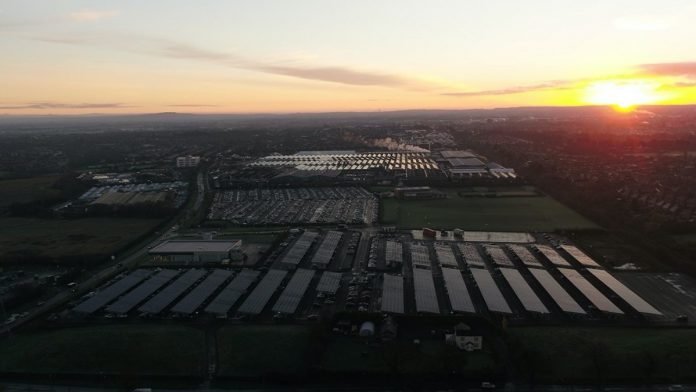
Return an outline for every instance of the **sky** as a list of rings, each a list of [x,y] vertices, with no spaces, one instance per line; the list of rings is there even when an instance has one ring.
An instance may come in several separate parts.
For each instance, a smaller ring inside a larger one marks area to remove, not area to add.
[[[152,0],[144,1],[0,0],[0,114],[146,113],[168,111],[196,113],[267,113],[425,109],[460,109],[522,106],[607,104],[626,109],[642,104],[696,104],[696,3],[692,0],[513,0],[464,1],[460,0],[293,0],[214,1]]]

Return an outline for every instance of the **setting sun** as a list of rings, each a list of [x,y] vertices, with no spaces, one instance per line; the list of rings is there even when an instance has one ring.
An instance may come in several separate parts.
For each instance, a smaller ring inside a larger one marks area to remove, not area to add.
[[[612,105],[620,109],[625,110],[631,109],[637,105],[655,103],[663,99],[657,92],[661,84],[654,82],[633,80],[631,81],[608,81],[596,82],[588,86],[586,93],[586,101],[593,104]]]

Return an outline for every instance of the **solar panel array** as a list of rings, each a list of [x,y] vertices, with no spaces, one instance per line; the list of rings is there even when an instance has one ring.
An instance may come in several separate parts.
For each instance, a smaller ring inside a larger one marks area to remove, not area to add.
[[[233,306],[256,280],[259,275],[259,271],[244,269],[235,276],[235,277],[208,305],[205,309],[205,312],[218,315],[226,315]]]
[[[632,307],[639,312],[645,314],[662,315],[662,313],[618,280],[607,271],[598,269],[587,269],[591,273],[620,297],[628,303]]]
[[[478,287],[490,312],[506,313],[511,314],[512,312],[503,295],[497,286],[489,271],[485,269],[472,269],[471,271]]]
[[[431,271],[426,269],[413,269],[413,274],[415,291],[416,309],[418,312],[439,313],[439,306],[434,284],[433,276]]]
[[[90,298],[81,303],[74,308],[75,312],[90,314],[95,312],[114,300],[121,295],[140,283],[151,274],[151,270],[138,269],[104,289],[100,291]]]
[[[435,244],[434,249],[439,262],[443,266],[449,266],[457,268],[459,267],[454,253],[449,245],[439,244]]]
[[[543,265],[539,261],[534,254],[529,251],[525,246],[519,245],[515,245],[511,244],[507,246],[519,259],[522,263],[529,267],[534,267],[543,268]]]
[[[413,243],[411,246],[411,252],[412,264],[415,266],[419,266],[427,268],[431,268],[431,263],[429,250],[427,246]]]
[[[567,267],[571,266],[557,251],[550,247],[546,245],[534,245],[534,248],[542,254],[553,264],[557,266]]]
[[[123,296],[118,300],[107,307],[106,311],[113,313],[124,314],[129,312],[137,305],[154,293],[171,280],[178,275],[179,271],[168,269],[163,269],[131,291],[127,294]]]
[[[260,314],[263,310],[268,302],[284,279],[288,272],[283,270],[275,270],[273,269],[268,271],[268,272],[261,281],[241,305],[238,311],[242,313],[253,314]]]
[[[293,265],[297,266],[304,257],[311,246],[318,233],[315,232],[305,231],[297,240],[283,258],[282,263]]]
[[[576,247],[571,245],[561,245],[561,248],[567,252],[570,256],[584,266],[594,268],[603,268],[586,254]]]
[[[501,266],[514,267],[514,265],[507,255],[501,247],[496,245],[484,245],[484,250],[491,258],[496,265]]]
[[[324,271],[318,283],[316,290],[318,292],[328,293],[331,294],[335,294],[339,289],[342,277],[342,273],[336,272]]]
[[[315,270],[302,269],[298,269],[294,274],[273,307],[273,311],[288,314],[292,314],[296,312],[297,308],[309,285],[315,273]]]
[[[504,277],[526,310],[530,312],[535,312],[544,314],[548,314],[550,312],[525,280],[518,270],[505,268],[500,270]]]
[[[474,244],[466,243],[458,243],[457,246],[466,264],[470,267],[478,267],[485,268],[486,264]]]
[[[569,269],[562,268],[558,270],[588,299],[598,309],[604,312],[618,314],[622,314],[625,312],[622,311],[603,294],[596,288],[577,271]]]
[[[159,314],[168,306],[184,293],[187,289],[193,285],[204,276],[206,275],[206,271],[202,269],[191,269],[177,278],[173,283],[168,286],[138,308],[139,311],[151,314]]]
[[[174,312],[184,314],[191,314],[202,305],[204,301],[214,293],[225,281],[231,277],[232,272],[226,270],[216,269],[171,309]]]
[[[389,265],[394,263],[399,264],[403,263],[403,247],[401,243],[396,241],[391,240],[387,240],[386,243],[385,255],[386,263]]]
[[[327,266],[330,262],[342,237],[342,233],[337,231],[328,231],[319,246],[312,259],[312,264],[317,264]]]
[[[579,314],[586,314],[585,310],[577,303],[555,279],[551,275],[548,271],[537,269],[531,269],[529,270],[535,278],[558,306],[565,312]]]
[[[443,278],[452,309],[455,311],[475,313],[476,311],[461,273],[458,269],[446,268],[442,268]]]
[[[394,275],[384,274],[383,277],[382,296],[381,303],[381,311],[389,313],[395,313],[404,314],[404,282],[403,277]]]

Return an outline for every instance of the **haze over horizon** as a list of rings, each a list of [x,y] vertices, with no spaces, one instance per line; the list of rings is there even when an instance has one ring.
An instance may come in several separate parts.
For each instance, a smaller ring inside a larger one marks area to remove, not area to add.
[[[523,3],[502,0],[473,4],[442,0],[424,9],[423,2],[411,1],[310,1],[292,4],[280,1],[200,2],[195,5],[181,1],[52,1],[42,8],[28,2],[12,0],[0,2],[0,47],[4,60],[0,65],[0,114],[60,114],[177,112],[200,113],[266,113],[484,108],[534,106],[614,105],[625,110],[641,104],[696,104],[696,59],[687,54],[696,52],[695,3],[687,1],[669,0],[657,3],[646,1],[581,2],[541,0]]]

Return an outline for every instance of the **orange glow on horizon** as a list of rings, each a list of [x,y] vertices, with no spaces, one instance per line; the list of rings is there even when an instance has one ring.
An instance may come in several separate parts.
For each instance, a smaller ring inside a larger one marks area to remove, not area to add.
[[[654,104],[661,102],[667,98],[664,94],[657,92],[663,86],[656,81],[640,80],[628,80],[626,81],[602,81],[591,83],[585,90],[585,100],[587,103],[603,105],[610,105],[614,107],[619,111],[625,112],[633,110],[637,105]]]

